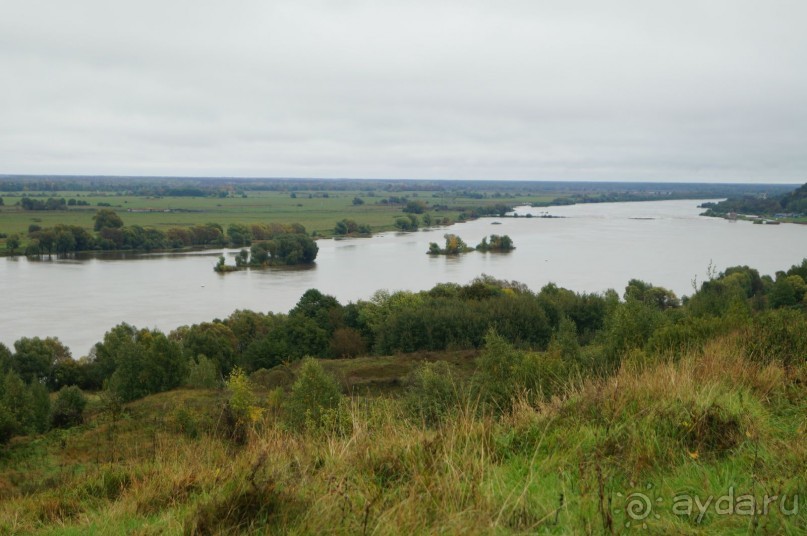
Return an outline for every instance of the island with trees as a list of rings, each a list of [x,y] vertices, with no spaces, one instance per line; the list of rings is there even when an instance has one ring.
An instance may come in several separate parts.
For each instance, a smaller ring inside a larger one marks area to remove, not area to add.
[[[227,265],[225,257],[221,255],[213,269],[220,274],[250,268],[264,268],[270,266],[286,266],[309,265],[314,263],[319,249],[315,241],[306,235],[300,233],[294,234],[289,233],[277,235],[270,240],[253,243],[249,251],[242,249],[235,258],[235,266]]]
[[[435,242],[430,243],[427,254],[432,255],[449,255],[453,256],[474,251],[485,252],[504,253],[512,251],[515,247],[511,238],[507,235],[498,235],[494,234],[489,237],[484,237],[480,243],[474,248],[467,245],[460,237],[455,234],[444,234],[445,246],[442,248]]]

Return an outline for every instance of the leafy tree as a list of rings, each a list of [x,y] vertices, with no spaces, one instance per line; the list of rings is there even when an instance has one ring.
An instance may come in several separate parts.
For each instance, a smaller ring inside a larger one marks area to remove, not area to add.
[[[69,386],[61,389],[55,397],[50,417],[52,426],[56,428],[66,428],[82,424],[84,421],[84,411],[87,404],[87,399],[81,390],[75,386]]]
[[[250,228],[246,225],[233,223],[228,226],[227,231],[227,235],[233,247],[242,247],[250,244],[252,238]]]
[[[792,307],[801,304],[807,290],[807,286],[800,275],[788,275],[780,273],[770,291],[768,297],[770,306],[773,308]]]
[[[4,344],[0,343],[0,379],[2,379],[2,376],[7,372],[12,369],[12,354],[8,348]]]
[[[221,377],[218,369],[215,363],[210,359],[205,356],[200,354],[196,358],[189,361],[189,370],[186,384],[188,387],[200,389],[213,389],[219,386]]]
[[[262,368],[269,369],[285,361],[295,361],[306,355],[323,356],[328,349],[329,338],[327,332],[318,325],[316,321],[301,314],[287,316],[277,315],[274,319],[274,325],[265,336],[252,342],[242,355],[241,361],[247,370],[252,371]]]
[[[41,383],[35,382],[27,385],[15,372],[8,372],[4,377],[0,386],[0,406],[4,406],[10,416],[6,424],[10,429],[12,435],[31,433],[41,433],[47,431],[50,402],[46,388]]]
[[[94,222],[94,231],[100,231],[105,228],[119,228],[123,227],[123,221],[113,210],[104,208],[97,211],[93,218]]]
[[[407,213],[416,214],[423,214],[427,208],[426,202],[419,200],[409,200],[406,205],[403,209],[403,212]]]
[[[486,236],[476,248],[478,251],[487,252],[507,252],[512,251],[515,247],[511,238],[507,235],[490,235],[490,241]]]
[[[15,255],[17,249],[19,249],[21,244],[20,237],[18,234],[12,234],[7,238],[6,243],[6,247],[10,254]]]
[[[634,299],[655,307],[661,310],[678,307],[680,306],[680,302],[675,294],[671,291],[662,287],[657,287],[643,281],[636,279],[631,279],[626,288],[624,295],[625,300]]]
[[[12,367],[26,382],[44,382],[49,379],[54,365],[60,362],[71,359],[70,351],[56,338],[44,338],[35,337],[20,339],[14,343],[15,351],[12,361]]]
[[[467,252],[472,250],[460,237],[454,234],[444,234],[445,242],[445,247],[442,253],[449,255],[455,255]]]
[[[271,316],[246,310],[236,310],[223,322],[228,326],[238,342],[238,353],[242,352],[255,340],[261,338],[267,334],[273,323]]]
[[[267,264],[276,265],[288,265],[309,264],[313,263],[316,258],[318,251],[318,247],[315,241],[309,237],[302,234],[284,234],[276,237],[265,244],[270,256]]]
[[[603,333],[606,362],[602,364],[606,370],[612,370],[618,367],[622,357],[632,350],[637,349],[642,349],[650,337],[664,322],[664,318],[661,312],[652,305],[635,299],[630,299],[624,303],[620,304],[608,315]]]
[[[400,217],[396,218],[395,223],[396,228],[402,231],[415,231],[418,229],[419,221],[415,214],[409,214],[405,217]]]
[[[226,376],[235,364],[238,348],[238,340],[229,327],[221,322],[195,324],[185,332],[181,338],[183,353],[187,360],[194,359],[201,354],[212,360],[220,376]]]
[[[575,323],[568,317],[564,316],[561,320],[556,330],[553,334],[549,345],[548,352],[556,356],[563,361],[567,363],[574,363],[579,362],[581,353],[580,346],[578,341]]]
[[[183,357],[180,345],[175,341],[169,340],[162,332],[145,330],[137,331],[134,339],[125,339],[116,349],[114,360],[117,366],[109,382],[110,388],[124,403],[153,393],[165,391],[178,387],[187,376],[187,360]]]
[[[329,352],[331,356],[338,358],[356,357],[365,353],[367,349],[366,344],[360,332],[353,328],[347,327],[342,327],[334,330],[329,346]]]
[[[364,200],[362,198],[358,197],[354,197],[353,201],[352,199],[352,204],[355,206],[362,205],[364,204]]]
[[[332,296],[323,294],[318,289],[309,289],[302,296],[296,305],[289,313],[290,316],[300,315],[314,320],[316,324],[330,334],[337,327],[343,323],[342,313],[342,307],[338,300]]]

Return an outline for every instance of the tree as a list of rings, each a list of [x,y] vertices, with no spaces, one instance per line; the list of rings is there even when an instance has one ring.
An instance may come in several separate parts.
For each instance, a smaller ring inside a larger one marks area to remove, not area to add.
[[[358,226],[354,220],[344,219],[336,223],[334,230],[334,234],[339,235],[346,235],[351,234],[357,232]]]
[[[113,210],[104,208],[97,211],[93,218],[94,222],[94,230],[99,231],[105,228],[119,228],[123,227],[123,221]]]
[[[355,206],[362,205],[364,204],[364,200],[359,197],[354,197],[352,204]]]
[[[53,428],[66,428],[82,424],[84,420],[84,410],[87,404],[87,399],[81,390],[74,385],[69,387],[63,387],[57,394],[53,404],[50,417]]]
[[[242,247],[250,244],[252,238],[250,228],[243,224],[234,224],[229,225],[227,229],[227,235],[233,247]]]
[[[7,238],[6,243],[6,247],[11,255],[15,255],[16,251],[21,245],[20,238],[18,234],[12,234]]]
[[[476,248],[478,251],[487,252],[507,252],[515,249],[512,239],[507,235],[494,235],[496,234],[490,236],[490,242],[486,236]]]
[[[403,209],[403,212],[407,213],[416,214],[423,214],[427,207],[426,203],[424,201],[416,200],[409,200],[406,205]]]
[[[636,279],[631,279],[626,288],[624,295],[625,300],[634,299],[655,307],[661,310],[678,307],[680,306],[680,302],[675,293],[665,288],[653,286],[652,284]]]
[[[396,228],[402,231],[415,231],[418,229],[419,221],[417,217],[413,214],[408,214],[407,217],[400,217],[396,218],[395,223]]]
[[[12,366],[12,354],[8,348],[4,344],[0,343],[0,379],[3,374],[11,370]]]
[[[343,322],[342,315],[342,307],[338,300],[332,296],[323,294],[318,289],[309,289],[302,296],[296,305],[289,313],[290,316],[300,315],[312,319],[323,329],[330,333]]]
[[[145,330],[137,331],[134,340],[127,340],[118,348],[116,357],[117,367],[109,382],[110,388],[124,403],[147,395],[179,387],[187,376],[188,364],[178,343],[167,338],[162,332]]]
[[[183,353],[186,359],[191,360],[202,354],[214,362],[219,375],[226,376],[234,366],[238,347],[238,340],[228,326],[220,322],[206,323],[192,325],[184,334],[181,339]]]
[[[59,362],[71,359],[70,351],[56,338],[44,338],[35,337],[20,339],[14,343],[15,353],[12,359],[12,369],[27,382],[44,382],[49,379],[54,365]]]
[[[290,265],[309,264],[313,263],[316,258],[318,251],[318,247],[315,241],[306,235],[300,234],[284,234],[278,236],[266,243],[266,247],[271,257],[269,259],[268,264],[275,265]]]

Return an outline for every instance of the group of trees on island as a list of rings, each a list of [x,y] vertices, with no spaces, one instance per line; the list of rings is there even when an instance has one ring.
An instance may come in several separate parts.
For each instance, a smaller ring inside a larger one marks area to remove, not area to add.
[[[260,268],[270,266],[286,266],[311,264],[315,261],[318,251],[317,243],[305,234],[287,234],[278,235],[269,240],[253,243],[249,251],[243,249],[235,256],[235,266],[226,264],[226,259],[223,255],[219,257],[218,261],[214,268],[215,272],[224,273],[250,268]]]
[[[518,283],[481,277],[466,285],[440,284],[423,292],[377,292],[371,299],[345,304],[314,289],[307,291],[288,314],[236,311],[225,319],[180,327],[168,334],[121,324],[111,329],[87,356],[75,361],[58,339],[23,338],[15,343],[13,352],[0,344],[0,439],[5,440],[14,434],[39,432],[56,422],[75,422],[76,389],[96,391],[102,389],[123,402],[182,386],[211,387],[219,385],[236,368],[251,374],[310,356],[322,358],[347,358],[366,354],[389,355],[407,352],[481,348],[499,339],[511,348],[508,352],[532,351],[557,371],[574,369],[584,374],[606,374],[617,369],[622,361],[669,357],[697,348],[720,334],[739,333],[749,355],[775,356],[786,363],[797,363],[807,355],[807,259],[800,264],[769,278],[746,266],[732,267],[703,283],[695,294],[682,300],[669,290],[636,279],[630,281],[621,297],[613,289],[602,293],[577,293],[550,284],[535,292]],[[72,387],[59,417],[54,417],[47,394]]]
[[[299,224],[231,224],[226,228],[216,223],[199,224],[188,227],[175,227],[164,230],[143,227],[138,225],[126,226],[118,214],[112,210],[103,208],[98,210],[93,217],[95,234],[78,225],[60,225],[44,228],[34,224],[29,226],[27,246],[24,251],[25,255],[33,257],[44,255],[63,255],[92,250],[137,250],[146,251],[176,249],[191,247],[241,247],[251,245],[253,241],[276,241],[277,251],[285,251],[290,241],[301,239],[279,238],[284,235],[295,236],[308,236],[305,227]],[[21,241],[19,235],[13,235],[6,240],[7,250],[13,255],[20,247]],[[282,256],[291,258],[291,254]],[[310,249],[310,243],[305,245]]]
[[[469,246],[458,236],[454,234],[444,234],[445,241],[445,245],[442,249],[436,242],[431,242],[427,253],[431,255],[457,255],[473,251],[488,252],[508,252],[516,248],[511,238],[507,235],[498,235],[494,234],[489,237],[484,237],[480,243],[474,248]]]

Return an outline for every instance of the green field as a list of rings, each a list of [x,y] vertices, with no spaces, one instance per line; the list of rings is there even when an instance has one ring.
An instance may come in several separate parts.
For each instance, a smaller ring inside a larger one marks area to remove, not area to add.
[[[245,197],[155,197],[124,195],[92,195],[80,192],[48,192],[46,197],[83,200],[91,205],[55,211],[26,211],[14,205],[23,197],[19,194],[0,194],[6,204],[0,208],[0,234],[20,234],[24,245],[29,226],[34,224],[44,228],[62,224],[82,226],[92,231],[93,222],[92,218],[101,203],[108,203],[121,217],[127,226],[136,225],[164,230],[173,227],[187,227],[198,224],[217,223],[225,227],[232,223],[250,224],[255,223],[299,223],[305,226],[308,232],[327,236],[332,232],[336,222],[344,218],[352,219],[361,224],[369,224],[374,232],[393,230],[395,218],[403,215],[402,205],[383,205],[378,202],[390,194],[383,192],[373,193],[372,198],[366,191],[310,192],[296,192],[296,199],[286,192],[250,191]],[[392,194],[425,201],[430,205],[448,205],[448,210],[431,211],[433,216],[448,217],[454,222],[463,209],[502,203],[516,205],[550,201],[558,196],[553,193],[545,195],[515,195],[505,198],[488,197],[480,199],[452,196],[433,198],[434,192],[406,192]],[[353,205],[355,197],[363,198],[364,205]],[[4,240],[0,239],[0,249],[4,250]]]

